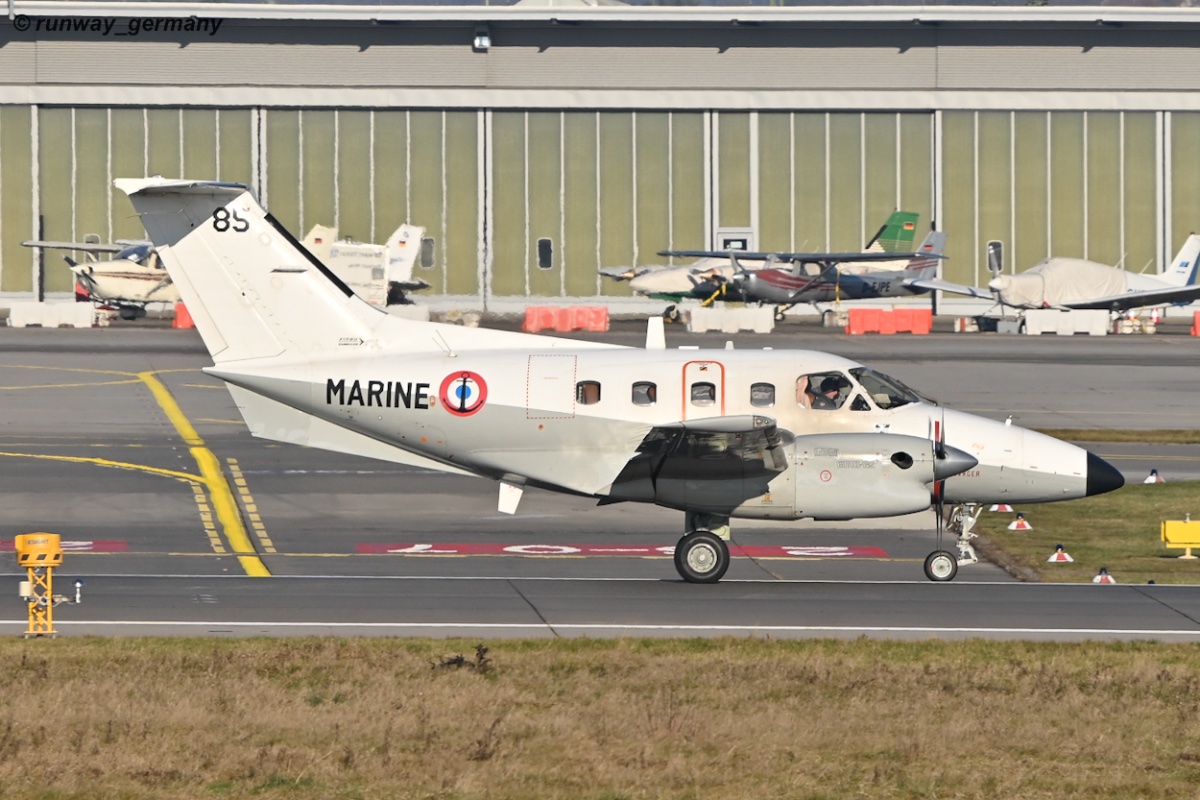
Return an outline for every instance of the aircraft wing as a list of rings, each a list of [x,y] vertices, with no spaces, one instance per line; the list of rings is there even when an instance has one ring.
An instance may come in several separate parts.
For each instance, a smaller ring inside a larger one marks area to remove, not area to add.
[[[811,253],[789,252],[756,252],[693,250],[661,250],[657,255],[673,257],[695,257],[730,258],[739,261],[763,261],[831,263],[854,262],[880,262],[897,261],[915,258],[944,258],[944,256],[928,253],[908,252],[904,253],[875,251],[871,252],[834,253],[821,252]]]
[[[976,298],[992,300],[996,299],[994,294],[990,289],[956,284],[937,279],[910,279],[904,281],[904,285],[916,289],[944,291]]]
[[[599,274],[613,279],[619,281],[627,281],[646,271],[649,267],[618,266],[616,267],[606,267],[598,270]]]
[[[1065,304],[1066,308],[1081,310],[1090,309],[1100,309],[1122,311],[1129,309],[1189,303],[1200,298],[1200,283],[1191,285],[1130,292],[1082,301],[1075,301]]]
[[[112,243],[97,243],[75,242],[40,240],[22,241],[22,246],[37,248],[69,250],[98,253],[116,253],[138,244],[151,244],[150,242],[141,240],[135,241],[131,240]]]
[[[773,418],[757,415],[736,415],[682,421],[657,425],[646,434],[636,452],[607,491],[604,502],[651,499],[658,495],[680,491],[678,487],[685,485],[698,492],[709,493],[713,496],[738,495],[733,505],[765,492],[768,481],[788,466],[783,446],[784,432],[779,431]]]

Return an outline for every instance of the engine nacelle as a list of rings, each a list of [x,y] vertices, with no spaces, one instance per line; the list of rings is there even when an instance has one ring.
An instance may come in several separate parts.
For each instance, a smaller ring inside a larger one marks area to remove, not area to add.
[[[795,438],[791,463],[795,488],[795,516],[826,520],[843,520],[856,518],[894,516],[922,511],[930,507],[932,483],[944,472],[941,468],[946,458],[939,459],[934,442],[928,439],[887,433],[811,434]],[[960,454],[973,463],[972,457]]]

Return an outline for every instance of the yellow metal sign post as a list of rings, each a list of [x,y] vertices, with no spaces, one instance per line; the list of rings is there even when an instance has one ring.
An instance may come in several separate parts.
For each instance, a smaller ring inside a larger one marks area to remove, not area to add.
[[[15,546],[19,565],[27,569],[29,579],[21,583],[20,595],[28,604],[28,630],[24,633],[25,638],[57,635],[52,623],[52,612],[55,602],[52,585],[54,568],[61,566],[64,557],[59,534],[39,532],[15,536]]]

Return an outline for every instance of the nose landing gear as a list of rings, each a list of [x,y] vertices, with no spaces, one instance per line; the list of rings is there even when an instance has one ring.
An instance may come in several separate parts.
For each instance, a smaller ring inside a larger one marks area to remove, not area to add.
[[[949,512],[946,526],[949,531],[957,534],[955,544],[958,550],[957,558],[949,551],[940,549],[932,553],[926,558],[924,566],[926,576],[930,581],[943,582],[954,580],[959,567],[977,563],[979,559],[971,540],[979,536],[973,530],[982,511],[982,505],[975,503],[963,503],[952,506]],[[938,540],[941,545],[941,520],[939,520]]]

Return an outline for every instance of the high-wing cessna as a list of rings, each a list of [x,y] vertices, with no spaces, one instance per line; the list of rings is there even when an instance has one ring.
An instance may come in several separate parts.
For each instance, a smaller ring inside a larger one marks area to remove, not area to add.
[[[617,280],[629,280],[631,290],[638,294],[677,302],[686,298],[705,300],[713,298],[735,301],[743,300],[740,287],[731,282],[736,274],[766,266],[765,258],[758,265],[738,251],[664,251],[661,255],[672,253],[704,253],[700,260],[688,265],[674,267],[658,266],[603,268],[601,274]],[[872,239],[864,246],[864,251],[873,254],[908,253],[914,240],[918,216],[915,212],[897,211],[892,213]],[[894,255],[875,263],[873,269],[901,268],[907,261]],[[839,265],[839,269],[848,274],[864,265],[847,262]]]
[[[733,256],[737,264],[754,259],[764,262],[764,266],[735,273],[732,279],[746,302],[777,305],[783,310],[802,302],[813,303],[875,298],[913,296],[930,291],[915,285],[919,280],[937,278],[938,260],[942,257],[946,236],[945,232],[931,231],[902,270],[867,268],[873,259],[881,257],[879,253],[847,254],[751,253]],[[858,268],[847,272],[839,268],[842,259],[855,261]],[[896,253],[882,254],[885,260],[893,259]],[[789,266],[771,266],[784,263]],[[700,251],[687,254],[704,254]]]
[[[88,253],[114,253],[111,260],[77,262],[68,256],[64,258],[76,278],[76,287],[78,298],[117,308],[123,319],[135,319],[146,315],[146,304],[153,302],[178,303],[180,298],[166,270],[161,264],[152,243],[144,241],[120,241],[113,243],[66,242],[37,240],[21,242],[25,246],[38,248],[70,250]]]
[[[1105,309],[1115,312],[1133,309],[1188,303],[1200,298],[1200,285],[1195,283],[1200,246],[1200,235],[1190,234],[1167,270],[1156,276],[1142,275],[1084,259],[1057,257],[1047,258],[1023,273],[1003,275],[1003,248],[1000,242],[988,242],[988,264],[993,277],[986,290],[933,279],[919,279],[913,285],[926,290],[941,290],[969,296],[994,300],[1001,305],[1021,309],[1055,308],[1060,309]]]
[[[890,377],[848,359],[813,351],[666,350],[660,320],[653,319],[646,349],[399,319],[362,301],[258,204],[246,186],[154,178],[116,181],[131,199],[179,288],[215,364],[204,371],[225,381],[251,432],[259,437],[497,480],[500,511],[514,514],[526,486],[592,497],[601,503],[644,502],[683,511],[685,533],[674,549],[675,568],[687,582],[715,583],[728,569],[730,518],[840,520],[916,513],[936,504],[1040,503],[1087,496],[1118,489],[1124,480],[1110,464],[1078,447],[1017,426],[939,407]],[[958,556],[940,548],[926,559],[926,575],[933,580],[950,580],[973,556],[970,507],[962,508]]]

